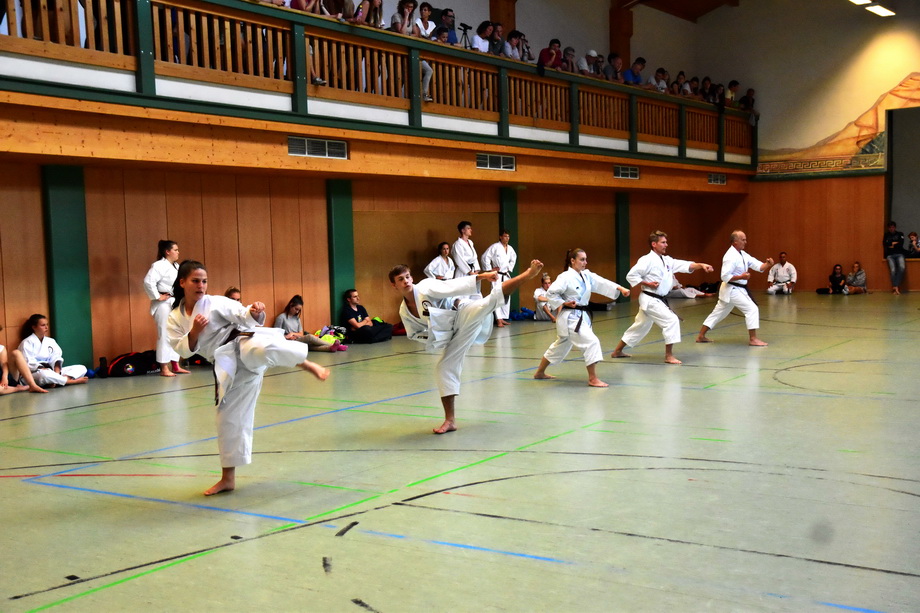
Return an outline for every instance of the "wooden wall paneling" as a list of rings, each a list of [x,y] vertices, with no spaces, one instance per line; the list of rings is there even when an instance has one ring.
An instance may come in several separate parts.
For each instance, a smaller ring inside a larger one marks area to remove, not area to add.
[[[175,172],[166,172],[164,177],[167,217],[167,234],[161,238],[175,241],[179,245],[180,255],[180,262],[185,259],[199,259],[203,257],[205,229],[203,225],[201,175],[197,173]]]
[[[88,253],[89,257],[94,361],[104,356],[110,359],[132,349],[131,292],[126,289],[141,283],[145,270],[139,278],[132,278],[129,273],[127,250],[127,237],[123,172],[119,169],[89,167],[85,169],[86,202]],[[138,321],[143,327],[153,329],[154,324],[148,309]],[[155,249],[151,249],[148,257],[152,257]]]
[[[272,267],[274,287],[274,302],[270,303],[266,302],[268,313],[267,325],[271,325],[275,316],[279,314],[293,295],[298,294],[303,295],[301,242],[300,237],[300,206],[298,194],[298,182],[297,178],[281,177],[273,177],[270,182],[270,209],[272,256]]]
[[[156,330],[149,313],[149,300],[143,288],[142,281],[155,257],[157,242],[167,234],[167,213],[163,171],[126,169],[124,173],[125,199],[126,249],[129,276],[127,285],[129,289],[132,344],[131,351],[142,351],[156,348]]]
[[[238,175],[236,179],[237,195],[237,209],[239,228],[238,235],[241,288],[244,302],[248,304],[258,300],[270,306],[275,303],[273,266],[270,184],[268,176]]]
[[[326,298],[330,291],[326,201],[324,181],[317,179],[301,179],[298,184],[298,192],[300,215],[299,231],[301,255],[302,293],[305,303],[302,317],[305,329],[314,331],[322,326],[332,323],[337,314],[330,313],[329,302]]]
[[[30,315],[37,312],[47,314],[49,305],[48,299],[40,167],[33,164],[12,164],[2,163],[0,167],[0,217],[4,220],[0,224],[0,248],[2,252],[2,286],[0,296],[3,320],[3,329],[0,333],[0,339],[5,339],[4,345],[11,349],[17,348],[20,341],[19,328]]]
[[[237,209],[236,180],[234,175],[204,174],[200,176],[202,192],[202,209],[203,251],[197,255],[186,250],[183,256],[201,260],[208,267],[209,285],[209,294],[222,295],[229,286],[242,287],[240,276],[239,234],[240,232]]]

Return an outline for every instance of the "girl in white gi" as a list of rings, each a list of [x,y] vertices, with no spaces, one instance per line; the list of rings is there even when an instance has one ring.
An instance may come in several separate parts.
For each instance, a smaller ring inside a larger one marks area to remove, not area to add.
[[[55,340],[47,335],[50,328],[48,320],[43,314],[33,314],[22,327],[22,334],[24,339],[19,347],[36,384],[42,387],[71,385],[88,382],[87,369],[84,365],[63,366],[63,355],[60,347]]]
[[[4,346],[0,344],[0,378],[0,395],[18,392],[27,390],[32,392],[47,393],[47,391],[38,386],[34,380],[22,352],[17,349],[12,350],[9,354]],[[9,363],[12,360],[12,370]]]
[[[492,329],[492,314],[508,295],[527,280],[538,275],[544,264],[534,259],[524,273],[501,283],[497,282],[497,272],[490,272],[448,280],[423,279],[415,286],[408,266],[398,265],[389,272],[389,280],[402,297],[399,312],[409,339],[424,343],[430,352],[442,352],[435,369],[436,378],[445,416],[444,422],[432,431],[437,434],[455,431],[455,398],[459,393],[463,360],[469,348],[475,343],[482,344],[488,340]],[[488,280],[492,285],[491,295],[471,301],[468,296],[474,292],[476,284],[482,280]]]
[[[632,288],[640,287],[639,302],[639,309],[634,323],[623,335],[621,340],[612,354],[611,358],[628,358],[632,356],[623,351],[626,346],[635,347],[649,332],[653,323],[657,324],[662,330],[665,343],[665,363],[682,364],[672,353],[673,344],[681,341],[680,320],[667,304],[667,296],[676,282],[675,273],[691,273],[702,268],[707,272],[712,272],[713,268],[707,264],[673,259],[665,254],[668,246],[665,232],[657,231],[650,234],[649,241],[651,251],[640,258],[628,273],[626,278]]]
[[[176,242],[168,240],[160,240],[158,244],[157,259],[152,265],[144,279],[144,289],[151,301],[150,312],[156,324],[157,332],[156,361],[160,364],[160,376],[173,377],[176,373],[188,375],[189,371],[181,368],[178,362],[180,356],[170,347],[166,332],[166,327],[169,314],[173,307],[173,297],[172,292],[178,269],[179,249]]]
[[[482,270],[499,272],[499,281],[504,281],[511,278],[517,259],[516,252],[510,244],[510,235],[507,230],[501,229],[499,237],[500,241],[491,245],[481,256]],[[495,312],[497,327],[503,327],[510,324],[509,318],[510,312],[510,296],[506,296],[506,300]]]
[[[596,375],[596,363],[603,360],[600,343],[592,328],[591,316],[587,311],[589,299],[593,292],[615,299],[620,295],[629,296],[630,290],[587,270],[587,256],[583,249],[573,249],[566,254],[566,270],[556,278],[548,290],[549,306],[552,310],[563,307],[556,321],[557,339],[546,351],[534,376],[535,379],[551,379],[556,378],[545,373],[548,367],[559,363],[564,359],[573,347],[583,352],[588,374],[588,385],[595,387],[608,387],[608,384],[600,380]]]
[[[747,241],[744,231],[737,230],[731,233],[732,244],[723,257],[721,272],[721,284],[718,302],[712,313],[706,318],[696,340],[699,344],[713,342],[705,334],[721,321],[736,307],[744,314],[749,334],[749,345],[761,347],[768,345],[756,336],[759,325],[759,308],[751,297],[747,285],[750,275],[749,270],[754,270],[762,273],[773,266],[774,262],[770,257],[764,263],[752,257],[744,251]]]
[[[451,256],[451,248],[449,243],[445,242],[441,242],[438,246],[438,251],[439,255],[432,260],[425,268],[424,273],[427,277],[441,280],[454,278],[456,266]]]
[[[299,367],[323,381],[328,377],[329,370],[307,360],[308,348],[306,344],[284,339],[282,329],[261,327],[265,319],[265,305],[259,301],[247,306],[223,296],[207,295],[208,278],[204,265],[195,261],[186,261],[179,267],[177,281],[173,289],[176,305],[169,315],[167,332],[171,347],[186,359],[197,353],[213,363],[218,390],[217,427],[222,470],[221,480],[203,493],[207,496],[235,489],[235,467],[251,463],[254,412],[265,370],[275,366]]]
[[[555,323],[557,311],[550,310],[548,304],[549,300],[548,295],[548,290],[551,284],[552,280],[548,273],[543,273],[541,279],[541,287],[537,288],[534,292],[535,310],[534,319],[540,321],[551,321]]]

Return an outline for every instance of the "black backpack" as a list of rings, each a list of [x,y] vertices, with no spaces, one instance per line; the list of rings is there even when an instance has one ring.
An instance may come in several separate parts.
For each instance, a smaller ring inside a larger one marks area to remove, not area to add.
[[[130,352],[122,354],[116,357],[108,364],[107,375],[115,377],[129,376],[159,372],[159,366],[156,360],[156,354],[154,350],[149,350],[142,352]]]

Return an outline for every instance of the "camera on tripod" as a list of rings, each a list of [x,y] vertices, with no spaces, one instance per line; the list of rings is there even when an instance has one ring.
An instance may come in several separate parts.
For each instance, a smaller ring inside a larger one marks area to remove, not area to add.
[[[461,22],[459,25],[460,30],[464,33],[471,29],[471,26],[467,24]]]

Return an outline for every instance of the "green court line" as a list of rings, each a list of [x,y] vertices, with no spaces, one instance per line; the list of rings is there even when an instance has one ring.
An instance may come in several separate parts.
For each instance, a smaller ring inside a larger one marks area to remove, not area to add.
[[[709,427],[708,428],[704,428],[704,429],[718,431],[730,431],[730,429],[725,428]]]
[[[588,431],[594,432],[611,433],[628,435],[645,436],[654,436],[650,433],[632,432],[628,432],[608,430],[598,429],[592,429]]]
[[[598,423],[604,422],[607,423],[630,423],[630,422],[623,420],[601,420],[601,422],[595,422]]]
[[[152,569],[135,574],[102,586],[96,587],[74,595],[41,606],[30,610],[29,613],[45,610],[53,607],[73,601],[77,599],[127,582],[153,573],[212,553],[217,550],[211,550],[189,556]]]
[[[408,484],[404,487],[410,487],[433,480],[437,478],[469,468],[502,457],[509,455],[509,452],[505,452],[462,466],[419,480]]]
[[[875,391],[870,393],[880,395],[886,395],[895,396],[896,394],[892,392],[880,391]]]
[[[697,437],[690,437],[691,440],[698,440],[716,442],[732,442],[732,441],[724,439],[707,438]]]
[[[58,454],[102,460],[110,460],[115,459],[110,457],[86,454],[81,453],[64,451],[47,449],[30,447],[23,446],[3,443],[1,446],[24,450]]]
[[[576,432],[576,430],[571,430],[555,435],[551,436],[535,442],[519,447],[515,449],[517,451],[525,449],[560,437]]]
[[[308,522],[350,508],[381,497],[381,494],[377,494],[349,504],[318,514],[305,518],[304,521]]]
[[[709,389],[714,387],[720,385],[742,378],[748,376],[749,373],[744,373],[739,375],[720,382],[719,382],[703,387],[703,389]]]
[[[141,419],[145,419],[165,413],[161,411],[156,413],[135,416],[119,420],[81,426],[76,428],[44,433],[28,437],[7,441],[7,443],[14,442],[24,441],[51,436],[66,434],[96,428],[133,421]]]
[[[784,364],[788,362],[799,360],[803,358],[834,348],[850,342],[854,339],[848,339],[833,345],[819,349],[801,356],[780,362],[777,364]]]
[[[379,495],[382,493],[371,490],[367,490],[334,485],[311,482],[293,481],[291,483],[302,485],[304,485],[320,487],[343,490],[355,492],[376,494]]]
[[[269,406],[273,406],[290,407],[302,409],[314,409],[320,411],[326,411],[330,410],[330,407],[315,406],[296,404],[292,404],[272,402],[268,402],[260,401],[259,405]]]
[[[502,414],[509,415],[527,415],[527,413],[518,412],[502,411],[479,411],[477,412],[484,413]]]
[[[386,402],[388,403],[377,403],[381,406],[399,406],[411,408],[441,409],[441,406],[427,405],[418,405],[398,403]]]

